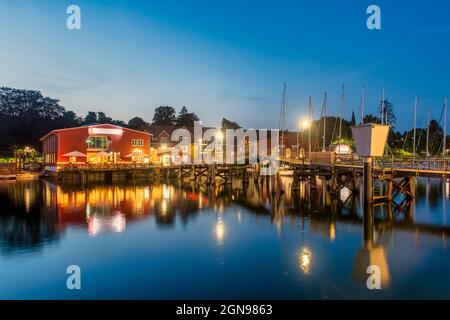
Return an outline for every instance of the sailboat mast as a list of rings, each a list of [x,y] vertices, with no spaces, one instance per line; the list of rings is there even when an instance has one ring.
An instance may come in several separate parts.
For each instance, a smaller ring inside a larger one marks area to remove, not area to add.
[[[413,155],[415,158],[416,154],[416,122],[417,110],[418,102],[418,98],[416,95],[415,99],[414,110],[414,123],[413,140]]]
[[[447,110],[448,102],[447,97],[445,97],[444,106],[444,124],[443,141],[443,149],[442,154],[444,158],[446,155],[446,145],[447,127]]]
[[[326,105],[327,101],[327,94],[325,91],[323,101],[323,116],[324,122],[323,135],[323,139],[322,152],[325,152],[326,150],[326,121],[327,109]]]
[[[430,156],[429,151],[429,137],[430,121],[430,111],[428,108],[427,113],[427,126],[426,143],[426,156],[428,157]]]
[[[364,115],[365,99],[365,88],[364,86],[362,90],[361,107],[361,124],[364,124]]]
[[[308,132],[308,145],[309,157],[311,154],[311,134],[313,122],[312,109],[312,98],[310,95],[308,100],[309,108],[309,118],[310,126]]]
[[[286,89],[287,91],[286,85],[287,84],[283,83],[283,92],[281,101],[280,120],[279,127],[280,125],[281,135],[281,139],[282,153],[284,156],[284,133],[285,127],[284,129],[285,123],[285,114],[286,94]]]
[[[342,138],[342,121],[343,117],[344,101],[345,90],[345,86],[343,86],[342,89],[341,97],[340,112],[339,130],[339,139],[338,143],[340,143]]]
[[[383,87],[382,95],[381,108],[381,124],[384,124],[385,108],[385,87]]]

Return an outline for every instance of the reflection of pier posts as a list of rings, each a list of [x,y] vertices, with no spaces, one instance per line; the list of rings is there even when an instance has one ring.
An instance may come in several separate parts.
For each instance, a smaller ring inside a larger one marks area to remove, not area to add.
[[[387,179],[386,182],[386,196],[388,201],[392,201],[393,199],[393,183],[392,179]]]
[[[80,181],[82,185],[84,185],[86,181],[86,172],[84,170],[80,170],[79,175],[80,173]]]
[[[372,248],[374,240],[374,219],[373,208],[372,204],[365,201],[364,203],[363,210],[363,228],[364,248],[368,250]]]
[[[260,169],[260,165],[258,162],[254,167],[254,179],[256,183],[259,179],[260,173],[261,167]]]

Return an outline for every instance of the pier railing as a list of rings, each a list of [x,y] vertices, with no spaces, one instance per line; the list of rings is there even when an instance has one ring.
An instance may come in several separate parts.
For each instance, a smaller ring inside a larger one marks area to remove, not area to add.
[[[117,170],[138,169],[148,169],[160,167],[158,165],[147,163],[117,163],[115,164],[105,163],[103,164],[58,164],[58,171],[63,171],[86,170]]]
[[[417,172],[417,171],[439,173],[443,173],[450,172],[450,158],[395,158],[391,157],[376,157],[373,165],[374,169],[385,171],[394,170],[405,170]],[[161,165],[152,163],[120,163],[114,164],[107,163],[103,164],[58,164],[58,171],[91,170],[91,171],[100,170],[118,170],[141,169],[148,169],[163,168]],[[363,159],[355,155],[350,155],[329,158],[315,158],[307,160],[289,159],[285,158],[281,159],[283,163],[294,165],[316,165],[325,166],[358,167],[363,167]]]
[[[373,165],[374,169],[384,171],[396,171],[394,170],[409,171],[412,173],[422,172],[436,174],[450,174],[450,157],[416,158],[408,157],[395,157],[392,155],[388,156],[375,158]],[[315,155],[302,161],[294,159],[281,158],[282,162],[288,164],[295,166],[296,165],[329,166],[350,167],[355,168],[357,167],[362,168],[363,164],[363,159],[354,154],[350,155],[331,157],[328,155],[321,156]]]
[[[384,170],[402,170],[421,171],[425,171],[444,172],[450,171],[450,158],[401,158],[383,157],[375,158],[374,164],[374,168]],[[342,165],[357,166],[363,166],[362,159],[353,158],[355,159],[343,160],[338,164]]]

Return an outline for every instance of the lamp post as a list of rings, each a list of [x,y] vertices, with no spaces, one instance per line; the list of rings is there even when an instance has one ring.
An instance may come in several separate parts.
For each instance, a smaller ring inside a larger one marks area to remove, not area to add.
[[[303,119],[301,123],[302,131],[302,149],[303,147],[303,139],[304,131],[308,129],[309,130],[308,143],[309,151],[310,153],[311,147],[310,148],[311,142],[311,138],[310,129],[312,121],[311,120],[309,117],[307,117]]]
[[[297,142],[296,144],[297,146],[297,158],[300,158],[300,153],[299,138],[299,133],[301,126],[302,122],[300,119],[299,124],[299,130],[298,128],[296,138]]]

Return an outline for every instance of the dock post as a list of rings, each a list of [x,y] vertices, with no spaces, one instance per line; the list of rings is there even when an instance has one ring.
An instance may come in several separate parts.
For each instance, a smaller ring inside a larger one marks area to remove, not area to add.
[[[363,174],[364,192],[364,205],[368,205],[371,204],[373,197],[373,170],[372,163],[373,159],[370,157],[366,157],[362,160],[364,161]]]
[[[243,183],[247,183],[249,182],[247,170],[244,166],[243,173]]]
[[[408,189],[410,196],[410,197],[414,198],[415,196],[415,186],[414,184],[415,180],[414,180],[415,178],[411,176],[412,177],[409,177]]]
[[[212,167],[211,165],[207,165],[206,171],[207,169],[206,183],[207,185],[211,184],[211,179]]]
[[[393,183],[392,179],[388,179],[387,182],[386,192],[386,196],[389,201],[392,201],[393,199]]]
[[[191,174],[190,180],[192,181],[195,181],[195,165],[193,165],[191,166],[191,170],[190,174]]]

